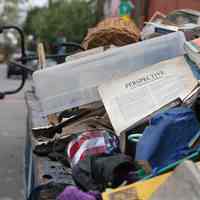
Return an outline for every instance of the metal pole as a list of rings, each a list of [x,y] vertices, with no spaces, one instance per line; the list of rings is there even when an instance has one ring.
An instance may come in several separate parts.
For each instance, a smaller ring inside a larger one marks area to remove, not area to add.
[[[21,44],[21,60],[22,64],[26,64],[26,60],[25,57],[26,59],[25,44],[25,39],[23,31],[18,27],[16,26],[10,25],[12,26],[4,26],[0,27],[0,32],[3,32],[4,30],[13,29],[17,31],[19,33],[21,41],[20,40]],[[12,91],[10,91],[0,92],[0,99],[2,99],[6,96],[5,95],[13,94],[18,92],[24,87],[27,76],[27,74],[25,70],[23,68],[22,73],[22,78],[20,86],[16,89]]]
[[[10,29],[14,29],[15,30],[19,33],[21,42],[21,54],[22,64],[26,64],[26,60],[24,58],[26,57],[25,46],[25,37],[23,32],[22,29],[19,28],[19,27],[11,25],[12,26],[4,26],[0,27],[0,29],[1,31]]]

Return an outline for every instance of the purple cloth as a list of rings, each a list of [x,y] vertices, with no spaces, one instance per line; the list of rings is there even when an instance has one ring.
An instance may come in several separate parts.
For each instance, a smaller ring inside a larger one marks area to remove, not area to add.
[[[58,200],[97,200],[101,199],[100,196],[101,195],[97,192],[87,192],[87,193],[80,190],[77,187],[71,186],[67,187],[66,187],[64,191],[61,193],[57,199]]]

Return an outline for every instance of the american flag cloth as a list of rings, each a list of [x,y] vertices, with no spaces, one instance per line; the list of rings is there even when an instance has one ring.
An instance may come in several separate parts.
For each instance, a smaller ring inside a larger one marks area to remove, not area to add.
[[[112,154],[116,152],[120,152],[119,147],[119,140],[117,136],[110,132],[105,130],[96,130],[94,131],[88,131],[83,133],[75,139],[70,142],[67,148],[67,155],[72,167],[77,164],[80,160],[84,160],[87,156],[95,155],[108,154],[108,155]]]

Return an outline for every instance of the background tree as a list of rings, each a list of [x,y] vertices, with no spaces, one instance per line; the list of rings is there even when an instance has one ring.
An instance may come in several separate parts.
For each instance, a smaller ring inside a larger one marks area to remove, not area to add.
[[[94,8],[90,1],[77,0],[69,1],[52,2],[53,5],[47,8],[34,8],[29,12],[24,25],[24,28],[27,34],[34,34],[43,42],[47,42],[53,45],[59,33],[64,33],[67,40],[68,41],[81,42],[87,32],[89,28],[94,26],[96,22],[96,16]]]
[[[5,25],[14,25],[19,24],[20,20],[20,14],[23,3],[25,3],[25,0],[0,0],[0,26]],[[2,52],[5,52],[5,55],[10,55],[17,47],[18,34],[13,30],[12,31],[8,30],[10,31],[4,31],[4,32],[0,34],[0,49],[1,53],[0,53],[2,56]]]
[[[105,0],[97,0],[96,5],[96,20],[99,21],[104,17],[104,8]]]
[[[0,10],[0,21],[1,25],[4,24],[18,24],[19,17],[20,11],[21,13],[20,7],[24,2],[25,4],[25,0],[0,0],[1,9]]]

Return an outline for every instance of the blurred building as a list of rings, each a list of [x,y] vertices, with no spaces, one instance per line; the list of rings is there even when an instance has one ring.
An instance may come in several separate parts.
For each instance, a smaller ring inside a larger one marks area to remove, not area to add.
[[[148,17],[151,17],[154,13],[154,12],[158,10],[166,14],[176,9],[189,9],[200,10],[200,1],[198,0],[165,0],[150,0],[148,11]]]
[[[156,11],[159,11],[165,14],[167,14],[172,11],[174,10],[181,9],[190,9],[199,10],[200,12],[200,0],[132,0],[136,7],[135,11],[132,15],[136,18],[139,25],[142,26],[144,22],[145,21],[151,18]]]
[[[200,10],[200,0],[129,0],[134,4],[135,8],[132,14],[132,15],[139,26],[142,27],[145,21],[146,21],[151,18],[156,11],[159,11],[165,14],[167,14],[172,11],[178,9],[189,9]],[[119,5],[120,1],[121,0],[101,0],[104,1],[104,13],[105,17],[116,15],[117,11],[117,6]]]

